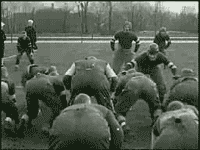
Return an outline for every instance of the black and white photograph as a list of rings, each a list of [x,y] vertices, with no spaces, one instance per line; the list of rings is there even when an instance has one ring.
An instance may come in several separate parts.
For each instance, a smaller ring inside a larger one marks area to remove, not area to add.
[[[1,149],[46,149],[50,150],[81,149],[93,150],[102,149],[114,149],[118,150],[129,149],[198,149],[198,127],[199,123],[198,100],[198,33],[199,1],[194,1],[1,1]]]

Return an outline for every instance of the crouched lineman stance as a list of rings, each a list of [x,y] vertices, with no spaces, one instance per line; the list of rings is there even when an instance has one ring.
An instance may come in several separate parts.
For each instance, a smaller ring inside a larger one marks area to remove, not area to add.
[[[18,110],[15,103],[16,103],[15,88],[15,84],[8,78],[8,74],[7,69],[6,67],[1,67],[1,104],[2,110],[6,115],[5,123],[8,127],[13,125],[13,120],[15,125],[14,129],[16,129],[16,125],[19,124],[19,118]]]
[[[27,81],[34,77],[37,73],[40,73],[53,76],[55,75],[59,75],[57,71],[57,68],[54,66],[50,66],[49,68],[44,66],[40,66],[36,64],[31,64],[33,65],[28,65],[26,70],[22,73],[21,82],[22,86],[25,87]]]
[[[66,89],[71,91],[71,96],[69,105],[72,105],[74,102],[74,98],[80,93],[84,93],[89,95],[90,96],[94,96],[96,99],[98,104],[100,104],[106,107],[111,110],[114,110],[112,102],[110,97],[112,93],[109,92],[115,92],[115,89],[118,77],[117,76],[114,72],[110,66],[106,61],[105,61],[92,56],[88,57],[83,60],[79,60],[72,64],[70,68],[65,74],[63,81],[65,85]],[[111,84],[110,85],[109,79],[111,80]]]
[[[49,121],[50,128],[52,125],[53,121],[55,118],[60,112],[62,110],[67,106],[66,96],[65,91],[64,85],[61,78],[58,77],[60,76],[51,76],[43,74],[38,73],[38,74],[26,82],[26,87],[25,85],[26,91],[27,110],[27,114],[24,114],[22,117],[20,130],[23,131],[25,126],[27,126],[31,127],[32,125],[32,120],[36,118],[38,114],[39,110],[39,100],[41,100],[45,105],[51,109],[52,113],[52,114]]]
[[[170,102],[176,101],[180,101],[183,103],[184,103],[195,106],[197,109],[198,107],[198,78],[195,77],[195,74],[193,70],[188,68],[184,68],[181,70],[181,74],[178,78],[178,75],[177,78],[174,83],[171,87],[169,93],[167,93],[167,96],[163,104],[165,109],[167,107]]]
[[[136,101],[140,99],[145,101],[148,104],[152,120],[152,124],[158,118],[161,113],[161,104],[159,100],[158,93],[156,85],[151,79],[147,77],[143,74],[139,72],[137,72],[133,69],[126,71],[126,74],[120,76],[119,78],[119,82],[118,82],[115,94],[115,100],[117,101],[115,106],[115,110],[117,114],[117,118],[120,124],[123,128],[125,132],[127,131],[128,133],[128,126],[124,126],[126,125],[125,118],[123,117],[126,117],[128,111],[131,111],[131,107],[136,103]]]
[[[167,66],[171,69],[172,74],[175,76],[176,74],[177,67],[171,62],[161,53],[160,53],[158,49],[158,45],[154,43],[152,43],[149,48],[148,51],[143,53],[135,58],[135,61],[137,65],[136,70],[139,72],[150,75],[150,78],[156,83],[158,90],[161,103],[163,102],[164,96],[166,93],[166,86],[163,77],[162,71],[159,65],[162,64],[166,65]]]
[[[199,125],[198,110],[194,107],[190,106],[186,106],[182,103],[177,101],[173,101],[175,102],[170,103],[168,107],[168,111],[162,114],[157,120],[154,125],[152,132],[152,136],[151,149],[198,149],[198,123]]]
[[[124,136],[123,132],[112,111],[101,105],[95,104],[91,104],[91,100],[89,96],[85,94],[80,94],[75,97],[74,105],[68,107],[63,110],[60,114],[54,121],[53,125],[50,131],[49,150],[73,149],[79,149],[79,148],[91,150],[98,149],[121,149],[122,144]]]
[[[131,22],[126,21],[123,28],[123,31],[120,31],[115,34],[113,39],[111,40],[110,44],[113,51],[115,50],[115,41],[117,40],[119,41],[118,48],[114,54],[113,63],[113,69],[117,75],[119,73],[124,63],[130,62],[133,58],[135,53],[138,51],[140,45],[140,41],[138,37],[131,31],[132,27],[132,26]],[[133,53],[132,46],[132,42],[134,41],[136,42],[135,47],[135,49]]]
[[[18,52],[17,59],[16,57],[15,69],[18,70],[19,66],[20,60],[24,52],[26,52],[28,58],[31,64],[34,64],[32,49],[31,44],[30,38],[28,37],[26,32],[24,30],[22,33],[23,35],[18,38],[17,48]]]

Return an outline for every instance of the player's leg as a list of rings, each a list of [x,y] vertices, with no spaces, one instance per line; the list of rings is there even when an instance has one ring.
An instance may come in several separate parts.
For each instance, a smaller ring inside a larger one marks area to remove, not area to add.
[[[31,47],[31,50],[26,50],[26,53],[30,63],[33,64],[34,64],[33,54],[32,49]]]
[[[26,93],[27,110],[27,112],[21,117],[20,124],[18,132],[23,135],[24,132],[27,127],[30,128],[32,127],[32,120],[36,118],[38,114],[39,110],[39,100],[37,99],[37,95],[33,94],[30,91]]]
[[[37,43],[36,45],[36,40],[34,38],[33,43],[33,49],[37,50],[38,48]]]
[[[15,123],[19,124],[17,123],[19,123],[19,118],[17,117],[19,117],[18,113],[18,109],[16,105],[15,106],[15,102],[11,101],[8,97],[8,99],[4,101],[4,99],[1,104],[2,104],[2,111],[4,111],[5,112],[7,117],[9,117],[15,121]]]
[[[129,62],[131,62],[131,61],[134,57],[134,51],[133,53],[132,49],[128,49],[124,50],[125,52],[125,56],[124,60],[125,64]]]
[[[156,68],[152,69],[152,71],[150,75],[151,79],[156,83],[159,94],[159,96],[161,103],[163,103],[164,97],[166,93],[166,87],[164,79],[161,68],[159,67],[154,67]]]
[[[15,66],[15,70],[18,70],[20,61],[22,56],[24,52],[24,49],[23,49],[19,47],[17,47],[18,53],[16,59]]]
[[[128,134],[131,129],[129,125],[127,123],[127,119],[126,121],[127,114],[130,110],[133,105],[134,107],[134,105],[138,99],[139,97],[138,98],[139,94],[136,91],[125,88],[122,93],[118,96],[116,98],[118,102],[117,103],[115,106],[116,116],[116,118],[121,126],[124,132],[124,134]]]
[[[164,56],[168,56],[166,54],[166,50],[163,48],[159,48],[159,50]],[[166,67],[168,66],[164,65],[164,69],[168,68]]]
[[[111,99],[110,92],[109,93],[109,88],[104,87],[100,87],[98,88],[97,88],[93,91],[95,91],[95,95],[94,95],[98,104],[102,105],[109,109],[113,112],[114,112],[114,105]]]
[[[120,71],[122,66],[123,66],[124,60],[124,55],[122,51],[121,46],[118,46],[118,48],[114,53],[113,62],[112,67],[113,65],[113,69],[117,75]]]
[[[161,103],[159,97],[158,90],[156,84],[151,81],[149,80],[151,79],[146,78],[142,81],[144,86],[143,87],[143,91],[141,96],[146,103],[148,104],[150,113],[151,114],[152,124],[152,126],[154,122],[161,113]]]
[[[33,46],[34,43],[32,38],[30,37],[29,36],[30,40],[32,49],[33,49],[34,44]]]

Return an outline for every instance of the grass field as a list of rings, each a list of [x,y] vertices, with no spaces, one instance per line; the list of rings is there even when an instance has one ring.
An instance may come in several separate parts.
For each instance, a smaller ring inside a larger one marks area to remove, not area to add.
[[[39,48],[35,56],[35,63],[47,66],[52,65],[56,65],[60,74],[63,74],[69,68],[73,61],[84,58],[86,56],[92,55],[105,60],[111,63],[113,53],[110,49],[109,44],[101,43],[83,43],[85,44],[78,43],[52,44],[42,43],[38,43]],[[150,126],[151,121],[149,117],[150,116],[147,105],[142,101],[138,101],[134,107],[133,114],[132,125],[134,128],[130,137],[127,137],[127,141],[124,143],[123,148],[128,149],[136,149],[149,148],[150,140]],[[183,43],[179,44],[173,43],[167,53],[169,59],[173,61],[177,66],[179,72],[184,67],[192,68],[198,75],[198,44],[190,43],[185,44]],[[39,133],[42,124],[48,120],[43,116],[39,116],[35,121],[36,127],[29,131],[27,131],[27,137],[24,139],[20,139],[16,138],[14,139],[6,137],[5,133],[3,132],[2,148],[37,148],[41,149],[46,147],[47,142],[47,138]],[[20,86],[20,77],[22,72],[29,63],[25,55],[21,61],[19,71],[15,72],[14,70],[15,58],[11,58],[6,60],[5,62],[11,77],[13,79],[17,86]],[[20,112],[24,110],[25,100],[24,93],[22,89],[17,89],[17,104],[20,110]],[[6,44],[6,56],[4,57],[15,55],[17,51],[16,48],[16,44]],[[164,76],[166,81],[167,89],[172,84],[171,73],[169,69],[164,70]],[[148,48],[148,43],[142,43],[140,49],[138,53],[142,52]]]

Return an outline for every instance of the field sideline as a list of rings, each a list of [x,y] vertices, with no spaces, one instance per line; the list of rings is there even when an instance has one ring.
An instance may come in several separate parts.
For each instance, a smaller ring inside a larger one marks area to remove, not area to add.
[[[44,43],[38,43],[39,48],[35,55],[35,63],[41,65],[49,66],[50,65],[56,65],[60,74],[64,74],[65,72],[75,60],[84,58],[86,56],[92,55],[98,58],[103,59],[111,63],[113,54],[108,43],[54,43],[50,44]],[[149,117],[148,108],[144,102],[140,101],[134,106],[135,116],[134,116],[135,124],[134,122],[135,127],[132,132],[133,136],[128,138],[123,147],[125,149],[145,148],[149,148],[150,140],[150,129],[149,125],[151,121]],[[167,52],[167,56],[176,64],[178,68],[178,73],[182,68],[187,67],[192,68],[198,74],[198,43],[173,43]],[[4,132],[2,138],[2,148],[36,148],[46,148],[47,138],[39,134],[38,131],[42,124],[46,121],[45,117],[40,116],[35,121],[37,128],[32,129],[27,137],[23,140],[19,139],[14,139],[6,138]],[[29,63],[26,57],[27,56],[23,56],[20,64],[20,70],[16,72],[14,70],[15,58],[13,55],[16,55],[16,44],[14,43],[10,44],[6,42],[5,49],[5,57],[13,56],[14,57],[6,59],[5,64],[8,68],[10,76],[14,81],[17,86],[20,86],[20,78],[22,72]],[[25,101],[25,97],[24,93],[22,89],[17,89],[17,103],[21,113],[24,109]],[[164,74],[166,81],[167,89],[172,84],[171,73],[168,69],[164,70]],[[148,49],[148,43],[142,43],[138,53],[140,53]]]
[[[37,36],[40,37],[68,37],[73,36],[73,37],[77,36],[81,36],[81,33],[37,33]],[[198,37],[198,33],[193,33],[177,31],[167,31],[171,38],[172,37]],[[140,37],[150,37],[155,36],[155,31],[134,31],[137,36]],[[90,34],[82,34],[82,36],[89,37],[99,37],[99,36],[103,37],[114,36],[112,35],[104,35],[93,33],[95,34],[91,33],[88,33]],[[19,36],[19,34],[14,34],[11,36],[15,37],[15,36]],[[12,35],[10,34],[6,34],[7,38],[8,37]]]

